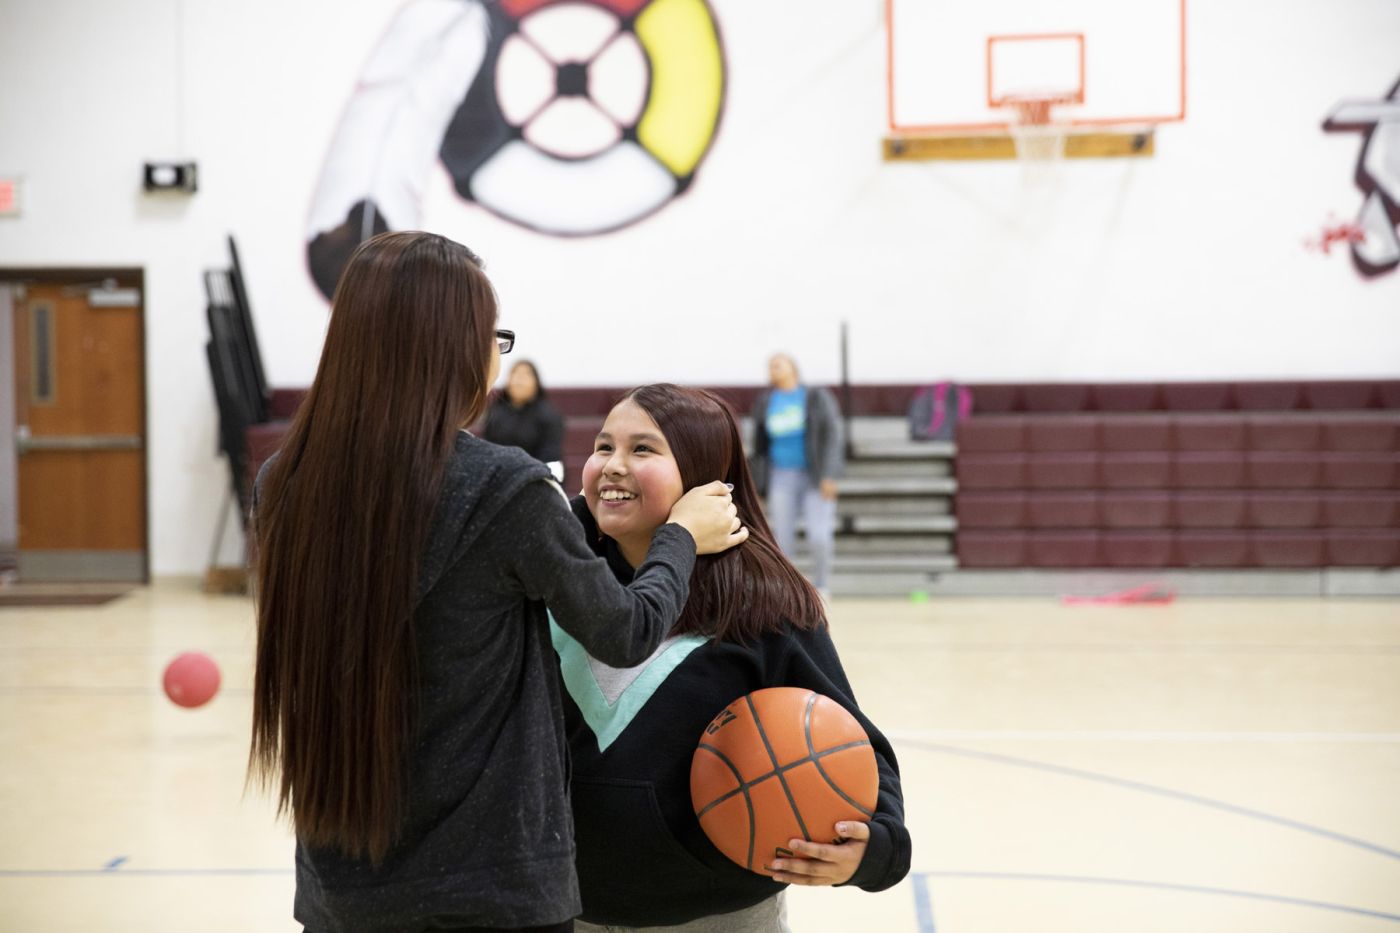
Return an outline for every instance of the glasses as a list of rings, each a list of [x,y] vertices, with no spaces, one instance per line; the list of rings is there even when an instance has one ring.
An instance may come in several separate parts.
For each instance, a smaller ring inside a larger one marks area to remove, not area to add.
[[[512,330],[495,330],[495,337],[501,354],[507,354],[512,351],[515,340],[515,332]]]

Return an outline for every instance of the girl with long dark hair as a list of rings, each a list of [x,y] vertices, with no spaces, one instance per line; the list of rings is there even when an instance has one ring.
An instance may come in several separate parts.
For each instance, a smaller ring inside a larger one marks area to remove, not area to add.
[[[651,538],[635,581],[623,586],[591,551],[547,467],[517,449],[488,444],[462,429],[479,417],[512,334],[496,330],[496,297],[475,256],[463,246],[429,233],[389,233],[372,238],[355,251],[338,285],[318,373],[280,451],[259,476],[254,524],[257,552],[257,643],[250,778],[275,790],[281,812],[289,813],[297,835],[295,916],[310,931],[406,931],[456,929],[568,929],[580,909],[574,865],[561,704],[545,604],[560,627],[610,664],[636,664],[649,654],[681,615],[696,554],[729,548],[746,537],[723,485],[712,481],[676,503]]]
[[[577,929],[665,927],[670,932],[715,931],[750,933],[787,930],[780,894],[787,884],[852,884],[874,892],[892,886],[908,873],[910,857],[897,765],[891,745],[859,709],[830,636],[818,591],[788,562],[772,537],[745,460],[738,426],[726,403],[710,392],[662,384],[635,389],[611,410],[583,472],[583,494],[573,501],[575,514],[620,581],[633,580],[645,557],[646,544],[675,501],[713,475],[730,482],[740,517],[752,533],[743,547],[696,560],[687,605],[666,639],[642,664],[617,666],[593,654],[561,625],[551,629],[566,690],[565,711],[573,767],[572,790],[584,914]],[[698,738],[719,709],[753,690],[776,686],[804,687],[833,698],[856,716],[872,740],[880,776],[879,804],[869,820],[812,829],[844,840],[838,845],[803,842],[793,847],[797,856],[770,862],[771,878],[730,863],[706,838],[692,809],[688,774]]]

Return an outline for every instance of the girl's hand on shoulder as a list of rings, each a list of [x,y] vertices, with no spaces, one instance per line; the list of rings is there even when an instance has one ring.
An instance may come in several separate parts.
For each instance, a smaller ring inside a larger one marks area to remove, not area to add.
[[[789,847],[795,856],[775,859],[769,867],[774,873],[775,880],[787,883],[814,886],[843,884],[853,877],[865,853],[870,833],[866,822],[847,821],[835,824],[836,835],[844,841],[836,845],[821,844],[798,839],[790,840]]]
[[[668,518],[668,523],[676,523],[685,528],[695,540],[697,555],[720,553],[742,542],[748,538],[748,529],[744,527],[737,516],[737,509],[732,500],[730,488],[725,483],[717,481],[690,489],[675,503]]]

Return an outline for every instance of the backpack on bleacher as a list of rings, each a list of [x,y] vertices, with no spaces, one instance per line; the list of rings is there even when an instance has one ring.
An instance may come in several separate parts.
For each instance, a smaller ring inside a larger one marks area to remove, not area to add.
[[[942,382],[919,388],[911,401],[908,413],[910,436],[912,440],[953,440],[957,422],[971,415],[973,404],[972,392],[969,387],[948,382]]]

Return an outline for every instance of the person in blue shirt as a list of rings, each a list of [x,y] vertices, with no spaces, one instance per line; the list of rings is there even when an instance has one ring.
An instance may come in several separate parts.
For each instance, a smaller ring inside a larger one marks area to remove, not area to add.
[[[833,394],[827,389],[803,385],[794,359],[780,352],[769,360],[770,387],[759,394],[751,412],[754,430],[751,460],[757,481],[766,496],[768,517],[781,550],[791,558],[795,553],[797,517],[801,509],[807,544],[813,558],[812,581],[824,597],[829,595],[836,518],[837,480],[844,470],[845,452],[840,409]]]

